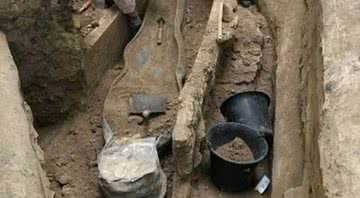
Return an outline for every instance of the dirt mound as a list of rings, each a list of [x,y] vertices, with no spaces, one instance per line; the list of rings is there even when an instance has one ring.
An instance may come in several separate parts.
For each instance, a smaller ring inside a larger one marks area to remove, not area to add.
[[[249,161],[254,160],[254,156],[251,150],[247,144],[240,138],[236,137],[234,140],[217,148],[216,151],[217,154],[225,158],[226,159],[236,161]]]

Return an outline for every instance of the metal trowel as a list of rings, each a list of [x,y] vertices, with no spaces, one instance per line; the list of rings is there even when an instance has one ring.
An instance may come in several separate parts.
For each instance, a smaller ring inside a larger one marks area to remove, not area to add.
[[[130,109],[129,113],[132,114],[140,114],[145,118],[149,117],[150,114],[158,113],[162,113],[166,112],[166,97],[162,96],[150,95],[132,95],[129,102],[130,104]]]

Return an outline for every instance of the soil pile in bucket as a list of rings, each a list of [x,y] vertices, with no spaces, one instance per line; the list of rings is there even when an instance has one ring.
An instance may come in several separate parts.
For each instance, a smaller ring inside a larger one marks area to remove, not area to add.
[[[234,140],[217,148],[216,151],[217,154],[228,160],[239,161],[249,161],[254,160],[254,156],[251,150],[247,144],[240,138],[236,137]]]

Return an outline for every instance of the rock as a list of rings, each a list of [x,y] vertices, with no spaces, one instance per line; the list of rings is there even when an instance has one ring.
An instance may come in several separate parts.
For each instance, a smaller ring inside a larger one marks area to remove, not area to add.
[[[150,116],[151,112],[146,110],[145,111],[144,110],[142,114],[144,118],[148,118]]]
[[[95,28],[99,26],[99,23],[97,21],[93,21],[91,24],[92,28]]]
[[[54,163],[57,165],[55,166],[62,167],[63,165],[63,164],[59,162]]]
[[[241,43],[239,42],[235,42],[232,48],[232,51],[235,53],[239,53],[241,50]]]
[[[74,135],[78,135],[78,131],[76,130],[70,130],[70,134]]]
[[[119,70],[123,69],[124,65],[123,67],[123,64],[118,64],[114,66],[114,70]]]
[[[92,133],[96,133],[97,132],[95,128],[92,128],[91,131]]]
[[[227,48],[233,45],[234,40],[235,38],[233,34],[233,32],[224,32],[221,37],[216,39],[217,43],[223,48]]]
[[[272,42],[272,37],[268,35],[265,35],[263,38],[264,42],[263,40],[264,44],[266,44]]]
[[[235,12],[237,9],[238,5],[238,1],[236,0],[225,0],[225,2],[228,6],[229,5],[233,12]]]
[[[98,166],[98,165],[97,161],[91,161],[89,164],[89,166],[93,168]]]
[[[131,123],[142,124],[144,122],[144,118],[141,116],[136,115],[132,115],[128,117],[128,122]]]
[[[260,56],[261,54],[261,49],[259,48],[254,48],[256,49],[249,50],[249,54],[253,55],[254,56]]]
[[[191,16],[190,15],[186,15],[185,18],[186,25],[187,24],[191,23],[192,19],[191,21]]]
[[[71,177],[70,177],[66,175],[60,175],[60,176],[56,178],[56,182],[57,181],[62,185],[66,185],[70,183],[71,181]]]
[[[75,162],[75,161],[77,157],[75,154],[71,154],[70,157],[73,162]]]
[[[231,59],[235,61],[236,59],[237,61],[238,57],[236,54],[232,54]]]
[[[63,196],[66,197],[73,197],[73,191],[71,186],[69,185],[65,185],[62,187],[62,191],[61,191]]]
[[[47,176],[50,182],[54,181],[54,175],[52,174],[48,174],[48,176]]]
[[[55,164],[59,167],[61,167],[67,165],[68,162],[62,157],[60,157],[56,160]]]
[[[80,18],[76,17],[74,17],[74,27],[78,30],[82,29],[81,28],[81,23]]]
[[[228,22],[232,21],[235,17],[235,14],[232,9],[228,4],[224,4],[223,20],[224,22]]]
[[[234,19],[230,22],[230,26],[234,29],[236,29],[237,28],[239,23],[239,19],[238,15],[235,15]]]

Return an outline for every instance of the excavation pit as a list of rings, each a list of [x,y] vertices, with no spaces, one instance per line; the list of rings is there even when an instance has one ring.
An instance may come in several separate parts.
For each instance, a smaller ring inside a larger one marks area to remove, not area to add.
[[[262,197],[284,198],[307,197],[355,197],[360,193],[358,185],[353,182],[359,180],[357,151],[358,145],[358,99],[359,66],[358,51],[360,44],[358,37],[356,1],[352,0],[343,1],[309,0],[279,1],[258,0],[257,4],[245,8],[230,0],[189,1],[185,9],[183,33],[185,46],[176,45],[163,53],[173,52],[173,57],[179,57],[175,50],[184,47],[185,86],[173,93],[172,112],[168,124],[160,130],[145,131],[144,136],[165,135],[167,148],[160,160],[168,182],[166,197],[226,198],[239,197],[251,198]],[[83,198],[102,197],[97,185],[98,168],[97,157],[104,144],[103,129],[103,110],[108,91],[115,80],[127,69],[123,62],[117,62],[121,58],[126,41],[126,30],[119,32],[122,27],[126,27],[125,18],[116,9],[108,13],[108,29],[100,24],[90,26],[95,29],[85,34],[87,38],[82,39],[73,23],[67,0],[62,2],[39,0],[5,3],[0,22],[1,29],[7,34],[9,45],[15,61],[13,63],[5,38],[1,37],[1,44],[0,90],[4,95],[0,103],[5,112],[0,114],[2,124],[1,161],[7,164],[16,164],[17,170],[31,170],[33,178],[22,174],[12,174],[15,166],[3,166],[0,190],[7,198],[20,191],[25,193],[24,197],[50,197],[52,190],[57,198]],[[266,93],[271,99],[268,117],[273,126],[274,141],[268,157],[259,163],[261,175],[267,174],[271,179],[271,187],[262,195],[251,190],[240,193],[223,193],[213,185],[209,176],[210,156],[206,148],[206,131],[224,120],[219,109],[222,102],[230,96],[245,91],[258,91]],[[22,95],[32,108],[41,146],[45,152],[44,160],[36,141],[37,136],[33,129],[32,117]],[[172,34],[166,34],[172,27],[168,21],[163,25],[162,44],[156,47],[164,47]],[[217,43],[218,35],[233,35],[232,42]],[[14,68],[15,62],[18,67],[22,90]],[[172,78],[179,80],[184,76],[173,74]],[[125,135],[133,135],[132,131],[123,131]],[[49,187],[41,163],[50,182]],[[180,87],[178,81],[171,87]],[[79,45],[84,41],[92,41],[84,45]],[[168,5],[180,2],[171,1]],[[164,77],[155,71],[159,77]],[[155,124],[157,118],[152,118]],[[172,140],[173,147],[169,149]]]

